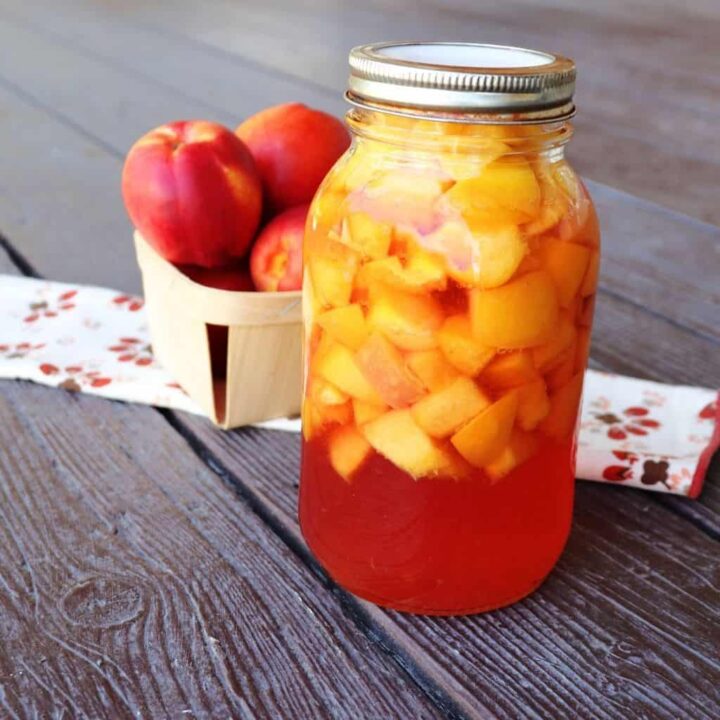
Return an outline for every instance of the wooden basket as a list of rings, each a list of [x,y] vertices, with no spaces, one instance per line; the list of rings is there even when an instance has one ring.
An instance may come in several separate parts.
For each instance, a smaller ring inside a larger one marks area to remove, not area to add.
[[[139,233],[134,233],[136,252],[142,274],[146,305],[154,354],[189,395],[217,425],[226,429],[264,420],[298,414],[301,402],[301,292],[262,293],[258,292],[235,292],[211,288],[195,283],[155,252]],[[225,380],[213,379],[212,366],[226,366]],[[227,339],[226,358],[211,357],[211,344],[217,353]],[[222,343],[210,342],[210,333],[222,339]]]

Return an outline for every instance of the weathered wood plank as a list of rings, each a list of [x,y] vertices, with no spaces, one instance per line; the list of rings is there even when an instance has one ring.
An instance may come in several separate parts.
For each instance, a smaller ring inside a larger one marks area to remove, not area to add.
[[[0,714],[4,717],[287,717],[439,717],[442,713],[378,646],[349,621],[325,587],[240,499],[204,466],[158,412],[16,382],[0,384],[0,622]],[[6,256],[0,252],[0,273],[12,270]]]
[[[720,22],[712,17],[694,16],[691,7],[683,11],[647,6],[640,12],[632,10],[637,3],[628,3],[629,11],[614,17],[575,7],[557,7],[517,0],[502,4],[454,3],[376,2],[371,7],[321,0],[300,6],[286,2],[238,4],[217,0],[200,8],[189,2],[173,3],[172,9],[161,4],[125,3],[115,12],[132,23],[148,25],[165,35],[172,33],[232,56],[271,66],[286,75],[322,84],[339,92],[347,75],[344,58],[349,46],[372,39],[392,37],[475,40],[480,36],[495,42],[559,49],[577,59],[582,77],[577,98],[584,111],[577,122],[580,132],[571,153],[581,173],[714,223],[720,221],[713,190],[720,160],[713,142],[720,88],[714,78],[716,64],[702,50],[704,37],[709,44],[720,30]],[[677,177],[692,179],[678,186]]]
[[[65,710],[75,717],[177,716],[190,710],[195,716],[290,717],[437,716],[437,712],[414,685],[347,620],[324,589],[272,534],[184,448],[178,436],[151,410],[139,416],[134,409],[6,382],[0,390],[0,422],[3,559],[3,685],[10,685],[17,698],[8,705],[21,714],[24,702],[40,717]]]
[[[226,91],[233,81],[237,82],[237,66],[214,56],[203,57],[198,49],[191,45],[185,58],[182,42],[144,29],[139,29],[93,17],[57,17],[63,34],[58,40],[56,27],[44,33],[11,20],[0,20],[0,59],[8,61],[23,52],[28,58],[16,71],[14,80],[76,125],[101,137],[120,156],[138,135],[164,118],[212,112],[210,117],[230,124],[266,103],[282,100],[282,93],[291,91],[292,83],[254,68],[242,68],[246,83],[255,90],[248,95],[224,94],[219,97],[211,91],[210,74],[217,75],[221,88]],[[714,271],[720,251],[720,229],[690,219],[599,184],[591,183],[604,231],[603,286],[669,317],[676,318],[701,332],[720,338],[720,300]],[[308,102],[318,102],[328,110],[332,102],[304,83],[295,84]],[[86,101],[79,105],[75,96],[64,89],[71,83],[98,88]],[[126,49],[136,32],[139,51],[128,56]],[[168,58],[184,58],[180,68],[168,68]],[[155,77],[137,76],[143,66],[151,69]],[[47,64],[60,69],[52,77],[46,73]],[[131,263],[131,283],[138,283]],[[115,204],[120,205],[119,195],[112,193]],[[74,43],[72,47],[63,46],[69,37]],[[678,249],[682,245],[683,257],[678,262]],[[79,51],[81,45],[89,46],[91,50]],[[174,76],[177,87],[168,85]],[[139,95],[150,100],[135,101]],[[114,207],[116,216],[123,211]],[[113,238],[113,244],[125,242]]]
[[[431,676],[438,677],[464,707],[478,701],[503,718],[515,718],[521,707],[523,717],[590,718],[639,717],[713,717],[720,671],[714,646],[720,641],[717,620],[719,567],[716,543],[641,492],[579,483],[574,528],[566,554],[546,584],[530,598],[511,608],[475,617],[443,620],[398,615],[361,603],[371,619]],[[269,516],[289,529],[301,543],[295,517],[299,439],[285,434],[251,430],[222,434],[200,419],[180,419],[216,464],[221,464],[238,483],[252,491]]]

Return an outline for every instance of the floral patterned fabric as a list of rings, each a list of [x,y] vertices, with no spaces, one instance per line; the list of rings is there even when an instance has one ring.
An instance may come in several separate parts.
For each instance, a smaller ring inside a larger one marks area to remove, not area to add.
[[[142,299],[102,288],[67,284],[0,274],[0,378],[29,380],[71,391],[79,391],[110,398],[200,413],[199,408],[153,358]],[[720,443],[720,421],[717,391],[691,387],[667,385],[597,372],[587,371],[577,457],[577,474],[579,478],[697,497],[713,453]],[[258,424],[263,427],[298,432],[300,427],[298,419],[282,419]]]

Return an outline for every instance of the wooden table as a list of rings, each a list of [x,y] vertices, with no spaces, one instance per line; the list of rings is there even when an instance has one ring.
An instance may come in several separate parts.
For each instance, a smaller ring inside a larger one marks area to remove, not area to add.
[[[296,519],[298,439],[258,429],[223,434],[196,417],[95,399],[17,382],[2,382],[0,394],[0,717],[43,718],[438,718],[717,718],[719,703],[720,472],[716,460],[700,501],[579,482],[573,534],[556,571],[534,596],[507,609],[475,617],[447,619],[404,616],[378,609],[346,594],[324,575],[302,542]],[[440,37],[493,40],[562,50],[580,60],[581,111],[573,152],[579,169],[594,178],[717,223],[719,56],[702,50],[720,31],[718,5],[698,0],[686,16],[673,3],[614,0],[581,12],[570,0],[543,3],[409,2],[189,2],[9,2],[0,5],[0,232],[0,272],[34,274],[137,291],[139,282],[118,189],[122,158],[132,140],[153,125],[177,117],[207,117],[231,124],[265,105],[295,99],[340,113],[345,51],[353,43],[383,38]],[[720,386],[718,269],[720,229],[638,197],[592,181],[604,233],[604,261],[592,356],[595,366],[669,382]]]

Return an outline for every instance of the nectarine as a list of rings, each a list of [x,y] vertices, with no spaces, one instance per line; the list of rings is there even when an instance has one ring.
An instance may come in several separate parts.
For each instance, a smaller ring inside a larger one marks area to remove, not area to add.
[[[245,255],[259,223],[262,203],[260,179],[251,155],[242,141],[221,125],[204,121],[179,121],[158,127],[139,139],[128,152],[122,175],[122,192],[127,211],[134,225],[157,252],[170,262],[208,267],[218,267],[229,264]]]
[[[304,229],[309,205],[306,204],[284,211],[271,220],[263,229],[255,242],[250,255],[250,271],[256,288],[261,291],[283,291],[300,290],[302,286],[302,258]]]
[[[309,203],[324,177],[350,144],[349,133],[342,122],[329,114],[309,108],[300,103],[288,103],[265,109],[249,118],[237,127],[236,134],[249,148],[258,167],[266,197],[275,212],[300,204]]]

